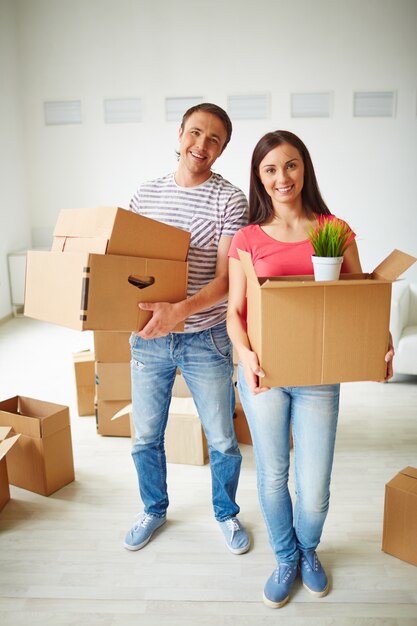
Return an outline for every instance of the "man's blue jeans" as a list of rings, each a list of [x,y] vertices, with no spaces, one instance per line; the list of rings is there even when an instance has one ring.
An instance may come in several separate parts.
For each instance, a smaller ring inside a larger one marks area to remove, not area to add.
[[[172,389],[178,367],[181,371],[194,399],[208,442],[212,480],[212,498],[215,517],[219,522],[238,514],[239,508],[235,500],[241,465],[241,457],[233,427],[233,414],[235,406],[235,397],[232,379],[233,371],[232,350],[224,322],[208,330],[192,333],[171,333],[161,338],[145,340],[133,334],[130,339],[132,359],[131,365],[133,416],[136,438],[132,451],[132,455],[138,474],[140,493],[145,512],[161,517],[165,515],[169,504],[166,479],[166,459],[164,447],[164,435],[167,422]]]
[[[242,368],[239,363],[238,378],[239,395],[247,418],[253,442],[257,469],[258,494],[270,541],[278,563],[293,563],[298,561],[300,551],[315,550],[319,543],[329,506],[331,475],[338,417],[340,385],[329,385],[305,387],[274,387],[268,391],[254,396],[248,389]],[[294,511],[288,485],[290,458],[290,423],[292,427],[294,447],[294,476],[296,499]]]

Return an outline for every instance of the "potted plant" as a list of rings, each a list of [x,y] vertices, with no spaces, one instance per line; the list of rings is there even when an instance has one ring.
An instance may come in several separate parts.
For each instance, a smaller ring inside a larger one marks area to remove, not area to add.
[[[311,225],[308,234],[308,238],[313,247],[314,253],[312,257],[315,281],[332,280],[338,280],[340,273],[344,253],[349,243],[349,239],[352,231],[345,222],[336,218],[330,219],[324,219],[317,221],[315,225]]]

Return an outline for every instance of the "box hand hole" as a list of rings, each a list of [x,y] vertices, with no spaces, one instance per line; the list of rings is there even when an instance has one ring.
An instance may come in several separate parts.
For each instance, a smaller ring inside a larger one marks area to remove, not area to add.
[[[154,284],[155,280],[156,279],[152,276],[138,276],[130,275],[128,278],[128,282],[139,289],[143,289],[148,287]]]

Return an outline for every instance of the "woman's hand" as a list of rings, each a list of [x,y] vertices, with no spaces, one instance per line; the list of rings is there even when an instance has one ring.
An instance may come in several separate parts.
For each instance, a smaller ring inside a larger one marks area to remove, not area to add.
[[[386,355],[385,356],[385,361],[387,364],[387,372],[386,376],[384,380],[387,381],[393,377],[393,358],[395,353],[392,338],[391,333],[389,333],[389,342],[388,351]]]
[[[269,387],[261,387],[260,385],[261,379],[266,375],[260,366],[258,358],[256,353],[252,351],[247,351],[247,355],[245,357],[242,361],[243,368],[246,382],[252,394],[256,395],[269,390]]]

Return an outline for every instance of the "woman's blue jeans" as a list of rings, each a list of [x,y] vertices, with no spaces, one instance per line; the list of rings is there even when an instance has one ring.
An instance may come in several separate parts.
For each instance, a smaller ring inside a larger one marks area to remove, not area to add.
[[[232,380],[233,372],[232,350],[224,322],[208,330],[192,333],[171,333],[161,338],[145,340],[133,334],[130,339],[132,359],[131,364],[133,416],[136,438],[132,451],[132,455],[138,475],[140,493],[145,512],[161,517],[165,515],[169,504],[166,477],[167,472],[164,439],[172,390],[177,369],[180,369],[191,392],[207,438],[212,480],[212,498],[215,517],[219,522],[236,515],[240,511],[235,499],[240,471],[241,457],[233,427],[233,416],[235,405],[235,394]]]
[[[278,563],[293,563],[298,561],[300,551],[315,550],[319,543],[329,506],[331,473],[333,461],[338,415],[340,385],[331,385],[300,387],[274,387],[268,391],[254,396],[248,389],[242,368],[239,363],[238,378],[238,390],[251,432],[256,460],[259,499],[272,547]],[[294,478],[296,499],[294,510],[288,486],[290,458],[290,423],[294,445]]]

